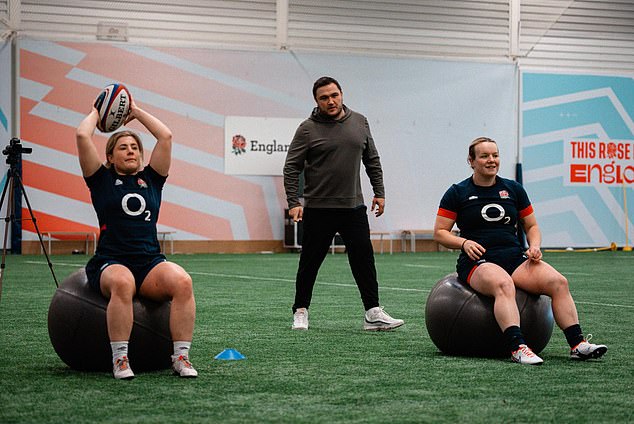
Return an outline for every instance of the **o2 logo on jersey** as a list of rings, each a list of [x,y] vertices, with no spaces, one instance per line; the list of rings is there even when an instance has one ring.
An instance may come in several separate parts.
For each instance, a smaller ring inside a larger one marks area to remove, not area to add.
[[[481,215],[484,220],[491,222],[504,221],[503,224],[509,224],[511,220],[511,216],[506,216],[504,208],[500,205],[495,203],[491,203],[484,206],[481,210]],[[489,215],[489,210],[492,209],[497,210],[498,214],[495,216],[490,216],[495,214]]]
[[[151,214],[151,210],[146,210],[146,202],[144,198],[140,195],[136,193],[130,193],[125,195],[122,199],[121,205],[123,210],[127,215],[134,216],[138,216],[145,213],[144,221],[150,221]],[[131,199],[137,199],[139,204],[136,207],[136,209],[131,209],[129,205]]]

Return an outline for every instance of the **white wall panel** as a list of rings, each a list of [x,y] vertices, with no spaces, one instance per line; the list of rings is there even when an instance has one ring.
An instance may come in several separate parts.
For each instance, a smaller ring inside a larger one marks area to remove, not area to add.
[[[289,46],[293,49],[304,49],[394,55],[442,57],[483,58],[504,59],[508,52],[508,0],[486,1],[414,1],[408,2],[393,0],[353,1],[349,0],[343,1],[332,0],[316,2],[309,0],[291,0],[289,19]]]
[[[631,73],[634,72],[634,2],[630,0],[565,1],[561,0],[521,0],[521,11],[520,64],[524,67],[547,67],[570,68]]]
[[[127,25],[127,41],[135,44],[240,49],[289,50],[297,52],[348,53],[371,55],[512,63],[517,62],[523,68],[551,68],[627,74],[634,72],[634,0],[296,0],[152,0],[109,1],[101,0],[0,0],[0,16],[6,23],[10,7],[20,7],[18,32],[27,37],[54,40],[74,40],[95,41],[99,22]],[[519,24],[519,31],[509,35]],[[519,14],[511,13],[518,8]]]
[[[9,15],[9,7],[8,0],[0,0],[0,39],[5,39],[9,36],[10,32]]]
[[[53,39],[96,40],[98,23],[109,22],[127,25],[127,41],[139,44],[216,45],[262,47],[275,45],[276,29],[276,0],[245,1],[237,0],[209,1],[200,0],[162,1],[45,0],[22,0],[22,31],[31,37]]]

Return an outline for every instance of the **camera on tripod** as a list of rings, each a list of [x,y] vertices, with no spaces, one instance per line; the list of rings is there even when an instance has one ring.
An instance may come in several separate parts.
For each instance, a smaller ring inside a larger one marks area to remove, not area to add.
[[[21,178],[21,154],[31,154],[33,149],[24,147],[19,138],[11,138],[9,145],[4,148],[2,153],[7,156],[6,162],[9,166],[0,197],[0,210],[5,204],[5,199],[7,199],[4,232],[4,240],[2,244],[2,258],[0,264],[0,297],[2,290],[2,282],[6,263],[5,260],[8,244],[7,242],[9,234],[11,234],[11,252],[21,254],[22,232],[22,226],[21,222],[29,219],[22,219],[22,204],[21,200],[24,199],[34,228],[39,240],[42,251],[47,258],[47,262],[52,274],[57,288],[59,286],[40,231]],[[11,231],[9,231],[9,225],[11,225]]]
[[[7,156],[6,163],[10,165],[16,165],[18,164],[22,154],[32,154],[32,148],[28,148],[23,146],[19,138],[11,138],[8,146],[6,146],[2,153]]]

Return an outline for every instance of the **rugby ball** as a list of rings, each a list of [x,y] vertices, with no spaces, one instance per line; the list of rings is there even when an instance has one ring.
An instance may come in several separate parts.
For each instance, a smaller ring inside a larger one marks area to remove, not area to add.
[[[102,132],[107,133],[114,131],[123,125],[130,111],[131,97],[129,92],[123,84],[115,83],[109,85],[104,88],[95,101],[94,105],[98,112],[99,116],[99,120],[96,127]]]

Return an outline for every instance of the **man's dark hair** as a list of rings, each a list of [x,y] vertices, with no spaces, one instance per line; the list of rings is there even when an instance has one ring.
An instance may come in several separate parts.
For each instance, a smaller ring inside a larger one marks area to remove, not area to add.
[[[341,92],[342,92],[341,86],[337,80],[331,77],[325,76],[323,76],[316,80],[313,86],[312,92],[313,96],[316,100],[316,93],[319,88],[330,84],[334,83]]]

